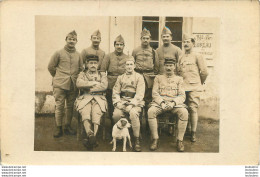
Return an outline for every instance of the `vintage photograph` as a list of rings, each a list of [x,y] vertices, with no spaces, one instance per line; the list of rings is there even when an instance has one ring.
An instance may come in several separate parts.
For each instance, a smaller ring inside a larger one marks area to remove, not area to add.
[[[220,18],[198,17],[164,16],[59,16],[35,15],[35,111],[34,134],[34,151],[78,151],[127,152],[170,152],[181,153],[196,152],[219,153],[220,126],[219,85],[219,78],[216,70],[219,61],[220,25]]]

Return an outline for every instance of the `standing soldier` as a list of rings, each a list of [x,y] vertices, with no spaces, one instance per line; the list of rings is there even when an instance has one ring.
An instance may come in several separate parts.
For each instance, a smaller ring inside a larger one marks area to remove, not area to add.
[[[120,35],[115,39],[114,43],[115,51],[106,55],[102,63],[100,71],[102,72],[106,72],[107,70],[108,88],[106,94],[106,96],[108,104],[108,110],[109,116],[112,120],[112,116],[114,109],[112,101],[112,90],[114,86],[118,76],[124,73],[125,73],[125,64],[127,56],[127,55],[123,53],[124,47],[125,45],[123,37]]]
[[[113,118],[114,122],[116,122],[120,119],[122,115],[127,114],[129,115],[131,121],[133,132],[134,137],[135,139],[134,146],[134,150],[138,152],[142,151],[141,150],[140,139],[139,140],[140,134],[140,123],[139,116],[141,112],[141,110],[144,105],[144,100],[143,102],[145,88],[145,84],[143,76],[138,73],[137,74],[134,70],[135,66],[135,62],[133,57],[129,57],[126,61],[126,73],[118,77],[114,87],[113,90],[113,102],[115,109],[114,108]]]
[[[107,104],[105,96],[105,92],[108,84],[107,79],[105,73],[99,74],[101,73],[97,70],[98,66],[98,56],[94,55],[88,55],[85,64],[85,71],[80,73],[76,83],[77,87],[80,89],[82,94],[77,98],[76,105],[77,110],[81,114],[82,120],[88,138],[83,141],[83,142],[86,147],[92,147],[97,145],[96,140],[96,135],[98,131],[99,126],[102,115],[106,112],[107,108]],[[93,129],[91,128],[93,124]]]
[[[164,63],[165,73],[162,75],[158,75],[155,77],[152,96],[153,96],[153,101],[148,111],[148,121],[153,141],[149,149],[154,150],[158,149],[158,140],[159,138],[158,133],[157,116],[162,113],[168,111],[178,116],[177,148],[179,152],[184,152],[184,146],[182,142],[187,125],[188,119],[188,112],[184,105],[185,97],[185,92],[182,85],[183,81],[182,77],[174,75],[175,67],[175,60],[172,58],[165,58]]]
[[[74,30],[67,35],[65,40],[66,44],[64,48],[54,53],[48,65],[48,69],[53,78],[53,94],[55,98],[56,105],[55,106],[55,113],[56,129],[53,136],[57,138],[63,135],[62,128],[62,119],[64,112],[65,100],[66,102],[66,115],[65,122],[64,133],[68,135],[73,135],[76,133],[70,126],[72,118],[73,112],[73,108],[74,102],[78,93],[76,86],[76,80],[80,71],[83,70],[82,61],[79,52],[77,52],[75,46],[77,42],[77,35]]]
[[[191,141],[194,142],[196,141],[196,137],[195,135],[197,126],[198,118],[198,108],[200,100],[200,96],[202,89],[202,83],[203,85],[208,75],[207,68],[207,67],[202,56],[193,52],[193,47],[195,43],[195,41],[191,36],[184,34],[183,37],[183,42],[185,53],[179,61],[179,67],[178,69],[179,75],[183,77],[184,81],[184,88],[186,92],[186,102],[185,102],[188,107],[190,119],[191,129]]]
[[[162,31],[161,37],[163,42],[163,45],[160,47],[156,49],[157,53],[158,53],[160,66],[159,69],[159,74],[163,74],[164,72],[164,59],[167,58],[172,58],[176,61],[174,62],[178,62],[179,59],[182,54],[182,52],[180,48],[176,46],[171,43],[172,39],[172,34],[169,28],[168,27],[164,27]],[[177,71],[177,68],[176,69]]]
[[[152,100],[152,93],[153,81],[156,74],[158,74],[159,66],[159,61],[157,52],[150,46],[151,35],[149,31],[145,27],[141,33],[141,46],[138,47],[133,50],[132,55],[135,59],[136,65],[135,71],[143,75],[145,82],[145,94],[144,98],[146,111],[145,112],[146,114],[148,109],[148,105]]]
[[[99,57],[98,70],[100,69],[101,65],[102,62],[105,55],[105,52],[101,49],[99,47],[101,40],[101,34],[99,30],[98,30],[94,32],[91,36],[92,45],[89,47],[85,49],[84,48],[82,52],[81,53],[81,57],[83,61],[84,64],[88,55],[97,55]]]

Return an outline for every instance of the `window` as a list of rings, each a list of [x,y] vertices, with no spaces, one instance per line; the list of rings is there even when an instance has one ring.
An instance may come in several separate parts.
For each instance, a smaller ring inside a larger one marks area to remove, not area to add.
[[[151,41],[150,45],[155,49],[158,48],[159,45],[162,45],[161,39],[160,37],[161,31],[164,26],[166,26],[171,30],[173,38],[172,40],[172,44],[173,44],[181,48],[182,48],[182,33],[183,17],[168,17],[150,16],[143,16],[142,19],[142,29],[145,28],[146,28],[150,31],[151,35]]]

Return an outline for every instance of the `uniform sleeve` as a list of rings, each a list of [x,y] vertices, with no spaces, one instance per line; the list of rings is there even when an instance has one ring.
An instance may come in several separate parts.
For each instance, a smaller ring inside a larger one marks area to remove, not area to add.
[[[108,82],[107,77],[105,73],[102,73],[101,76],[101,80],[100,84],[96,85],[92,88],[91,89],[90,91],[93,92],[101,92],[106,91],[108,86]]]
[[[202,56],[201,55],[197,55],[197,63],[199,70],[201,80],[201,84],[205,84],[204,83],[208,75],[207,67],[205,62]]]
[[[159,106],[163,100],[164,101],[162,97],[160,96],[159,89],[159,78],[157,75],[154,80],[154,83],[152,91],[152,95],[153,101],[157,103]]]
[[[112,98],[113,104],[115,104],[121,101],[120,95],[121,91],[121,79],[122,75],[120,76],[118,76],[117,80],[113,88]]]
[[[85,50],[86,49],[83,49],[80,55],[81,55],[82,62],[84,63],[86,59],[87,54]]]
[[[105,55],[104,59],[103,60],[100,68],[100,72],[106,72],[108,69],[109,64],[110,60],[110,59],[109,55]]]
[[[158,49],[157,47],[156,52],[158,56],[158,60],[159,64],[158,69],[158,74],[163,74],[163,69],[164,65],[163,67],[161,61],[160,63],[159,52],[159,47]]]
[[[178,83],[178,91],[177,95],[178,94],[176,98],[173,99],[173,100],[176,104],[177,105],[183,104],[186,98],[185,91],[183,87],[183,79],[181,76]]]
[[[52,56],[48,65],[48,69],[50,73],[52,76],[53,78],[55,76],[56,72],[56,67],[58,66],[60,58],[59,56],[59,52],[57,52],[59,51],[55,52],[53,56]]]
[[[136,103],[141,103],[139,102],[143,101],[144,96],[145,92],[145,83],[144,79],[142,75],[138,75],[137,84],[136,93],[134,99],[138,102]]]
[[[177,63],[176,64],[176,74],[179,76],[181,76],[181,69],[180,65],[183,55],[179,56],[181,58],[179,58]]]
[[[87,89],[92,87],[93,83],[93,81],[89,81],[85,79],[84,78],[84,72],[81,72],[78,77],[76,83],[77,88],[82,89]]]
[[[79,63],[79,72],[80,72],[84,71],[84,67],[83,60],[82,56],[80,54]]]
[[[175,54],[176,60],[177,58],[176,67],[176,74],[179,75],[180,75],[180,61],[183,55],[183,52],[182,51],[178,46],[177,51]]]
[[[158,53],[154,50],[153,50],[155,55],[154,58],[155,56],[154,63],[155,61],[154,66],[154,73],[157,75],[159,73],[159,69],[160,65],[159,62],[159,58]]]
[[[132,52],[132,55],[136,61],[136,52],[135,48]]]
[[[101,66],[105,56],[105,52],[102,52],[101,58],[99,58],[100,62],[99,60],[98,70],[100,70]]]

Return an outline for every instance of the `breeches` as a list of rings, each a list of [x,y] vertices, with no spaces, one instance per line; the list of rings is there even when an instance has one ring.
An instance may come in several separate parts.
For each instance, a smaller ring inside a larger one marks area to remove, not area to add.
[[[66,115],[65,124],[70,124],[71,122],[73,112],[73,108],[76,97],[77,97],[78,91],[73,89],[73,88],[70,90],[66,90],[58,88],[53,88],[53,94],[55,98],[55,118],[57,127],[62,125],[62,118],[64,114],[65,101],[66,103]]]
[[[82,117],[82,121],[84,122],[85,120],[89,120],[94,124],[100,125],[100,121],[103,114],[99,105],[95,99],[92,99],[85,107],[79,110],[79,114],[80,113]]]

